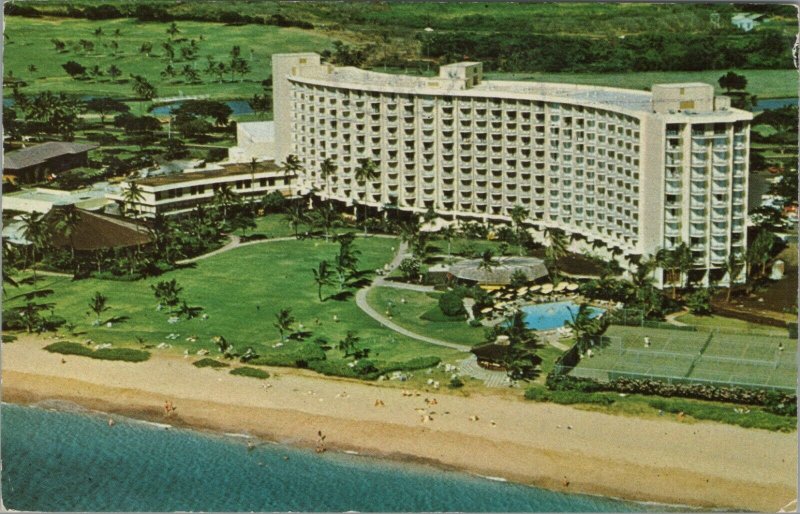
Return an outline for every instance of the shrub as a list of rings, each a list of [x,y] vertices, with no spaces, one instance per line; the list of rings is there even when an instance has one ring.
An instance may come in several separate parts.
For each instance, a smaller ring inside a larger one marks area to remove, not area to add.
[[[460,388],[464,386],[464,382],[458,377],[456,376],[451,379],[449,383],[449,387],[455,389]]]
[[[208,162],[218,162],[223,160],[227,158],[227,148],[210,148],[207,153],[206,160]]]
[[[107,360],[117,360],[131,362],[142,362],[149,359],[150,353],[146,351],[126,348],[109,348],[94,350],[78,343],[70,342],[59,342],[47,345],[44,349],[52,353],[58,353],[68,355],[75,355],[84,356],[96,359]]]
[[[531,387],[525,390],[524,399],[543,402],[549,402],[566,405],[577,404],[589,404],[610,405],[615,402],[614,398],[608,394],[587,393],[574,391],[551,391],[538,387]]]
[[[298,367],[302,368],[311,367],[311,363],[318,361],[324,361],[326,358],[325,352],[318,346],[311,342],[305,341],[301,343],[290,343],[278,349],[274,349],[263,355],[251,361],[251,364],[290,367]]]
[[[211,358],[206,357],[197,361],[193,363],[194,366],[200,368],[208,367],[215,368],[221,368],[230,366],[227,363],[221,362]]]
[[[443,313],[439,307],[434,307],[420,315],[420,319],[427,321],[438,322],[464,322],[464,316],[449,316]]]
[[[665,412],[676,414],[681,412],[696,419],[703,420],[709,420],[738,425],[747,428],[759,428],[776,431],[789,432],[796,430],[796,420],[786,416],[782,416],[756,409],[750,411],[746,413],[734,411],[730,406],[709,404],[680,399],[658,399],[651,399],[648,403],[652,408],[661,410]]]
[[[465,314],[462,297],[454,291],[447,291],[439,297],[439,307],[445,315],[453,317]]]
[[[230,370],[231,375],[245,376],[259,379],[263,380],[269,378],[269,373],[263,370],[251,367],[244,366],[246,367],[240,367]]]

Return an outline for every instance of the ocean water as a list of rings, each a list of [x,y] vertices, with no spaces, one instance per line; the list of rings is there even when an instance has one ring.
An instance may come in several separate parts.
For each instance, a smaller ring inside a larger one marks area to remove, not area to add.
[[[2,424],[2,494],[5,507],[17,510],[70,511],[459,511],[489,512],[582,511],[616,512],[650,510],[663,510],[663,506],[637,504],[590,496],[565,494],[416,465],[390,462],[367,457],[329,453],[321,454],[275,444],[261,444],[249,452],[245,439],[163,427],[114,416],[118,424],[109,428],[107,415],[3,404],[0,413]]]

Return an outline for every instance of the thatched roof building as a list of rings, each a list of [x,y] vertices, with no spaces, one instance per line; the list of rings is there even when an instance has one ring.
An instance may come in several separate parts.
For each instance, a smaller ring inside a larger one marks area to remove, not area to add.
[[[495,264],[489,269],[481,267],[482,259],[470,259],[457,262],[451,266],[449,272],[458,279],[484,285],[505,285],[510,284],[512,275],[518,270],[525,274],[529,282],[548,276],[547,268],[541,259],[530,257],[500,257],[495,259]]]
[[[79,217],[79,221],[71,237],[68,238],[57,232],[52,235],[52,244],[57,247],[73,247],[78,251],[92,251],[116,248],[124,248],[145,245],[152,242],[152,238],[146,227],[127,220],[95,213],[79,209],[75,209]],[[45,217],[45,221],[51,221],[52,217],[57,216],[58,207],[48,213]]]

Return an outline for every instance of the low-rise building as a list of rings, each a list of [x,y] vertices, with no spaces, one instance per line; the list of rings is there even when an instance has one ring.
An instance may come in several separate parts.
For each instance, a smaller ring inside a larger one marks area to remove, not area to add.
[[[32,189],[25,189],[3,195],[3,211],[36,212],[44,214],[56,207],[73,205],[81,209],[92,211],[102,211],[110,201],[106,199],[107,190],[102,188],[96,188],[80,190],[61,190],[45,188],[36,188]]]
[[[232,163],[222,164],[212,169],[188,170],[181,173],[131,180],[122,182],[120,193],[108,196],[115,201],[127,212],[133,211],[135,217],[152,218],[159,214],[165,216],[174,216],[188,213],[200,205],[211,205],[218,190],[226,186],[242,201],[247,202],[260,201],[265,195],[277,191],[289,197],[292,193],[291,187],[294,176],[287,173],[272,161],[251,162],[247,163]],[[136,184],[140,194],[134,196],[130,192],[132,184]]]
[[[267,160],[274,159],[275,151],[275,139],[274,122],[270,121],[264,122],[241,122],[237,123],[237,146],[229,148],[228,158],[230,162],[249,163],[252,159],[261,160]]]
[[[40,182],[44,181],[48,176],[83,166],[88,165],[88,152],[100,145],[62,142],[47,142],[7,153],[4,157],[3,164],[3,176],[12,176],[17,183],[22,184]]]

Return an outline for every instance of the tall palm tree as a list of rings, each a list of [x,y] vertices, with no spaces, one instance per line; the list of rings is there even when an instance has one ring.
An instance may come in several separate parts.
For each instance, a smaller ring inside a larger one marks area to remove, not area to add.
[[[144,197],[143,193],[139,185],[135,182],[130,182],[127,189],[123,189],[122,196],[124,203],[124,207],[133,211],[136,203],[143,201]],[[133,217],[136,218],[138,214],[138,210]]]
[[[680,275],[680,282],[683,282],[682,277],[687,275],[687,281],[689,271],[691,270],[694,264],[694,260],[690,247],[685,243],[681,242],[674,250],[675,254],[675,260],[678,271]],[[675,292],[673,289],[673,299]]]
[[[310,219],[314,225],[321,227],[324,231],[325,241],[329,242],[329,231],[336,223],[339,217],[339,214],[330,202],[325,202],[321,206],[310,213]]]
[[[36,272],[37,249],[45,246],[48,238],[48,234],[47,227],[42,218],[41,213],[35,212],[31,212],[22,216],[22,234],[26,240],[30,243],[31,253],[31,264],[33,272],[33,283],[36,284],[37,277]]]
[[[481,256],[481,260],[478,264],[478,270],[485,270],[490,273],[494,267],[499,263],[494,259],[494,255],[491,249],[485,249]]]
[[[359,165],[355,171],[355,179],[364,189],[364,234],[366,237],[368,228],[367,221],[367,192],[369,184],[367,183],[377,179],[380,175],[378,168],[378,164],[372,160],[367,158],[359,159]]]
[[[324,260],[319,262],[317,270],[312,268],[312,272],[314,276],[314,280],[318,287],[318,297],[320,301],[323,301],[321,292],[323,287],[324,286],[329,284],[331,279],[331,270],[330,272],[328,261]]]
[[[594,343],[607,326],[602,322],[600,317],[593,317],[591,309],[588,304],[582,303],[576,312],[570,311],[570,320],[565,321],[565,326],[572,329],[575,335],[578,348],[581,353],[585,352],[589,345]]]
[[[656,257],[656,261],[660,267],[666,271],[668,278],[667,282],[672,285],[672,298],[677,299],[677,286],[682,283],[682,276],[690,270],[693,264],[693,259],[691,250],[685,242],[682,241],[672,249],[662,249],[657,252]]]
[[[308,221],[308,216],[305,201],[302,199],[297,199],[290,202],[287,209],[286,214],[287,219],[294,229],[295,237],[299,239],[298,229],[300,225]]]
[[[548,245],[545,250],[545,258],[550,264],[552,277],[557,277],[559,268],[558,264],[560,259],[566,256],[569,244],[569,240],[563,230],[556,228],[548,228],[545,229],[545,234],[548,240]]]
[[[439,231],[440,236],[447,241],[447,254],[448,258],[451,257],[451,246],[452,240],[456,235],[456,231],[454,227],[448,225]]]
[[[320,164],[320,178],[325,182],[326,192],[326,196],[329,201],[331,195],[330,182],[329,178],[336,173],[337,167],[331,158],[327,158]]]
[[[214,193],[213,201],[216,206],[222,209],[222,215],[223,219],[227,219],[227,213],[229,207],[238,203],[239,197],[231,188],[229,184],[225,183],[219,186]]]
[[[53,230],[60,234],[68,240],[70,245],[71,255],[73,263],[75,262],[75,249],[73,237],[81,220],[81,215],[73,203],[62,208],[54,209],[51,221]]]
[[[303,169],[302,165],[297,155],[289,154],[284,162],[282,166],[284,173],[288,176],[294,175],[298,175]]]
[[[295,318],[291,314],[291,308],[282,308],[275,316],[276,320],[273,324],[279,331],[282,343],[285,341],[285,332],[291,330],[291,326],[295,323]]]
[[[757,264],[761,266],[760,276],[763,277],[766,273],[766,267],[769,262],[775,242],[775,236],[766,230],[760,230],[748,249],[749,261],[753,264]]]
[[[735,277],[738,273],[741,265],[741,260],[738,252],[730,252],[725,262],[724,267],[726,273],[728,277],[728,285],[726,295],[726,303],[729,303],[731,299],[731,295]]]
[[[510,216],[514,225],[516,232],[516,236],[519,249],[519,255],[522,256],[523,254],[522,241],[521,234],[522,228],[522,224],[528,214],[528,212],[523,206],[519,205],[515,205],[510,212]]]

